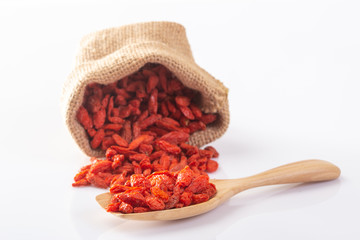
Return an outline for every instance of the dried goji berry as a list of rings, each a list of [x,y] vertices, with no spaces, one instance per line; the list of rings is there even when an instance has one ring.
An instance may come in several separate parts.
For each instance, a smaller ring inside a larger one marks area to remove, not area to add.
[[[192,197],[192,204],[196,204],[208,201],[209,200],[209,196],[206,194],[193,194]]]
[[[202,117],[202,113],[200,109],[194,104],[190,104],[190,106],[189,106],[192,112],[196,119],[200,119]]]
[[[169,199],[169,195],[164,191],[159,188],[160,187],[155,186],[153,187],[151,187],[150,190],[153,196],[154,196],[158,198],[159,198],[165,202],[167,202]]]
[[[128,147],[128,142],[123,138],[119,135],[117,134],[113,134],[112,137],[117,145],[123,147]]]
[[[163,140],[176,145],[181,143],[186,142],[190,139],[189,138],[190,135],[182,131],[173,131],[164,135],[159,138],[161,140]]]
[[[119,207],[119,212],[126,213],[132,213],[133,211],[133,207],[131,205],[124,202],[122,202]]]
[[[151,154],[153,150],[153,146],[150,144],[141,143],[139,146],[139,149],[138,149],[140,153],[145,153],[143,154],[149,155]]]
[[[141,207],[135,207],[133,210],[134,213],[138,213],[147,212],[149,211],[149,208]]]
[[[102,139],[101,149],[105,151],[111,146],[116,144],[115,143],[115,142],[112,137],[108,136],[110,137],[104,137],[103,141]]]
[[[151,210],[161,210],[165,209],[165,204],[161,199],[156,197],[151,197],[151,196],[146,198],[146,202],[148,206]]]
[[[207,163],[206,168],[207,172],[215,172],[218,168],[218,163],[216,161],[209,159]]]
[[[209,124],[213,122],[217,119],[217,115],[213,114],[203,114],[201,118],[200,117],[201,122],[203,122],[205,124]]]
[[[95,149],[99,147],[102,141],[105,136],[105,134],[104,129],[99,129],[94,136],[90,144],[93,149]]]
[[[155,75],[153,75],[149,77],[146,88],[147,89],[147,93],[149,93],[155,88],[159,81],[159,77]]]
[[[141,143],[151,143],[153,141],[154,137],[149,135],[141,135],[139,136],[130,143],[128,148],[129,150],[133,150],[137,148],[138,148]]]
[[[190,192],[183,192],[180,197],[179,201],[185,205],[183,206],[189,206],[192,202],[192,195],[194,195]]]
[[[188,107],[190,105],[191,99],[185,96],[176,96],[175,99],[176,104],[179,106]]]
[[[110,124],[105,124],[103,127],[104,130],[110,130],[119,131],[122,127],[124,125],[120,124],[108,123]]]
[[[79,180],[73,183],[72,184],[73,187],[87,186],[91,184],[86,178]]]
[[[176,154],[180,154],[181,150],[177,145],[175,145],[163,140],[159,140],[158,139],[157,144],[160,148],[162,150],[171,154],[178,155]]]
[[[77,119],[80,123],[85,129],[89,129],[93,127],[93,122],[87,110],[82,106],[81,105],[77,112],[76,117]]]
[[[208,177],[207,177],[203,175],[198,175],[200,176],[195,177],[191,183],[185,190],[186,191],[194,193],[199,193],[206,189],[209,180]]]

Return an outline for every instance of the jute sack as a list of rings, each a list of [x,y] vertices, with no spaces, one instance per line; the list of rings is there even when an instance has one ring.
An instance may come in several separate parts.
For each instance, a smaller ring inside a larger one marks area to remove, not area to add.
[[[86,132],[76,119],[76,113],[83,100],[86,85],[93,82],[101,84],[108,84],[116,81],[137,71],[147,63],[157,63],[165,66],[187,87],[200,91],[202,96],[198,104],[205,113],[218,113],[218,120],[203,131],[198,131],[191,135],[189,143],[200,147],[211,142],[224,134],[229,124],[229,109],[227,96],[228,90],[223,84],[197,65],[194,60],[186,35],[184,27],[180,24],[169,22],[146,22],[102,30],[85,36],[80,43],[80,50],[76,58],[75,66],[64,84],[61,101],[62,105],[62,112],[67,126],[73,138],[83,152],[89,156],[99,157],[104,156],[104,152],[100,150],[93,150],[90,146],[88,137]]]

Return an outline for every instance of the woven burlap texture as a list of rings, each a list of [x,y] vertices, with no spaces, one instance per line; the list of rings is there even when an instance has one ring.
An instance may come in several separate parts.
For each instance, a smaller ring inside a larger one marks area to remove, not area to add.
[[[86,132],[76,119],[76,112],[82,103],[86,85],[93,82],[108,84],[116,81],[137,71],[147,63],[158,63],[163,65],[176,75],[179,80],[186,86],[201,92],[200,108],[206,113],[218,113],[219,117],[215,124],[209,126],[206,130],[197,132],[191,135],[189,143],[200,147],[213,141],[224,134],[229,124],[229,108],[227,96],[228,90],[223,84],[197,65],[193,58],[184,27],[179,24],[171,22],[145,22],[102,30],[85,36],[80,43],[80,50],[76,58],[75,66],[64,84],[61,101],[61,107],[65,122],[73,138],[82,151],[89,156],[100,157],[104,156],[104,152],[99,150],[93,150],[90,146],[88,137]]]

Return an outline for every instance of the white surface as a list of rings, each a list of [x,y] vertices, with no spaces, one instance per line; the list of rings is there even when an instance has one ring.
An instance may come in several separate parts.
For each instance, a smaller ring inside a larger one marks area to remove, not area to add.
[[[0,239],[192,239],[195,235],[204,239],[360,239],[359,218],[360,204],[360,131],[359,96],[360,84],[360,5],[359,1],[319,1],[246,1],[177,1],[170,3],[163,1],[100,2],[83,1],[73,4],[68,0],[51,4],[46,1],[0,1],[0,75],[1,87],[0,102],[1,116],[0,120],[1,172]],[[58,106],[62,85],[72,66],[81,36],[90,32],[104,28],[149,20],[169,20],[185,25],[194,56],[198,64],[223,82],[230,90],[231,124],[226,134],[213,144],[220,152],[220,169],[211,177],[232,178],[250,175],[289,162],[312,158],[326,159],[336,164],[342,169],[342,178],[331,182],[303,185],[291,185],[259,188],[241,193],[214,211],[191,219],[169,222],[141,222],[120,220],[103,211],[94,200],[95,196],[104,191],[93,188],[71,188],[73,176],[81,166],[88,162],[88,158],[80,152],[63,124]]]

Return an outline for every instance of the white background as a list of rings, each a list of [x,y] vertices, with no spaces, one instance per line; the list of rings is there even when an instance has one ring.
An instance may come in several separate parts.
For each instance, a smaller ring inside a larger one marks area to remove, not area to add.
[[[360,2],[347,0],[229,1],[162,1],[63,1],[0,1],[0,142],[1,150],[0,181],[1,185],[0,220],[0,239],[192,239],[196,238],[207,239],[360,239],[359,217],[360,213],[360,126],[360,27]],[[108,214],[98,206],[93,198],[104,190],[92,188],[71,188],[72,178],[79,168],[88,162],[88,158],[78,149],[63,123],[59,105],[62,86],[72,67],[82,36],[100,29],[151,20],[165,20],[178,22],[184,25],[197,63],[230,88],[229,96],[231,120],[228,132],[213,144],[221,154],[219,170],[210,176],[217,178],[233,178],[247,176],[289,162],[312,158],[325,159],[338,165],[342,171],[340,179],[331,182],[267,187],[250,190],[239,194],[214,211],[194,218],[169,222],[149,222],[125,221]]]

